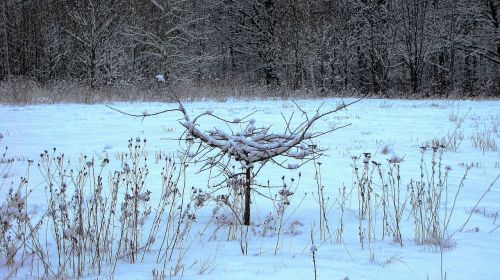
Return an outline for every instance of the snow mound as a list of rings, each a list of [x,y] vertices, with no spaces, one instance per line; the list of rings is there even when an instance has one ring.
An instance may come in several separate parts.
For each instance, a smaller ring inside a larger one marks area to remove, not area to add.
[[[159,82],[165,82],[165,77],[161,74],[159,74],[155,76],[156,81]]]

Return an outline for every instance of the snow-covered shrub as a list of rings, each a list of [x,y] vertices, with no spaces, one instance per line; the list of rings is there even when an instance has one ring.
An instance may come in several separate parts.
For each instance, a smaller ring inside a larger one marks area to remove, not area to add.
[[[29,218],[27,210],[27,189],[28,179],[22,178],[16,182],[7,183],[7,178],[10,177],[9,172],[14,162],[14,158],[9,158],[7,154],[8,148],[6,147],[0,159],[0,266],[4,266],[15,269],[16,266],[30,256],[33,250],[28,247],[24,246],[28,235],[31,231],[28,227],[29,223]],[[1,143],[3,136],[1,136],[0,143]]]
[[[0,264],[10,267],[14,266],[17,263],[22,261],[24,257],[32,251],[23,246],[26,237],[25,234],[27,225],[29,221],[26,205],[27,196],[24,190],[27,183],[26,179],[22,178],[18,186],[14,190],[13,186],[9,187],[5,198],[0,203]]]

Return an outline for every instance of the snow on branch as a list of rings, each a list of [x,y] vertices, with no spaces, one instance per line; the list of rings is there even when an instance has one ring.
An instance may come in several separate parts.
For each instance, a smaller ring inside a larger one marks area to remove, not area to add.
[[[282,115],[285,122],[281,133],[271,131],[271,126],[258,127],[250,114],[242,118],[236,118],[232,120],[225,119],[208,110],[194,117],[190,116],[184,106],[179,102],[180,107],[150,114],[145,112],[138,115],[130,114],[108,106],[109,108],[127,115],[143,118],[168,112],[178,111],[182,113],[180,124],[186,129],[178,140],[185,140],[190,148],[185,151],[186,155],[191,158],[194,163],[202,163],[201,171],[219,169],[219,175],[224,174],[226,178],[222,183],[215,185],[218,186],[232,178],[242,177],[241,182],[244,199],[244,208],[242,224],[246,226],[250,225],[250,204],[253,179],[262,167],[269,162],[277,165],[285,169],[296,169],[311,160],[317,159],[323,155],[324,150],[315,145],[313,140],[323,135],[345,127],[351,124],[314,132],[312,128],[315,122],[329,115],[344,109],[362,99],[359,99],[347,104],[343,102],[334,109],[321,112],[321,105],[312,116],[294,102],[297,110],[301,112],[301,121],[296,125],[292,126],[293,114],[288,118]],[[208,130],[203,130],[200,124],[201,120],[207,118],[221,122],[230,130],[226,131],[216,127]],[[239,162],[244,173],[236,173],[231,170],[231,161]],[[260,167],[253,173],[254,163],[259,163]],[[194,151],[190,149],[194,144],[199,147]],[[286,160],[293,160],[297,162],[290,163]]]
[[[265,163],[269,161],[287,169],[296,169],[304,163],[319,158],[325,151],[313,143],[314,139],[350,125],[348,124],[321,131],[312,131],[313,124],[320,119],[344,109],[351,105],[360,101],[361,98],[349,103],[341,103],[331,110],[321,111],[322,105],[312,114],[305,112],[299,105],[294,102],[297,110],[301,112],[302,121],[297,126],[292,126],[293,114],[288,118],[283,117],[285,121],[282,133],[271,132],[271,127],[257,127],[252,116],[255,112],[241,118],[225,119],[208,110],[194,117],[189,115],[180,101],[178,108],[165,110],[154,113],[131,114],[109,106],[106,107],[126,115],[143,118],[170,112],[178,111],[182,113],[180,123],[185,129],[183,136],[187,139],[199,141],[201,147],[190,157],[196,157],[205,163],[204,167],[219,165],[224,156],[228,156],[246,167],[253,167],[254,163]],[[201,129],[200,121],[205,118],[212,118],[223,123],[228,127],[230,131],[225,131],[219,128],[214,128],[206,130]],[[277,156],[296,160],[300,163],[285,163],[286,160],[280,162],[276,160]],[[207,156],[215,151],[216,156]],[[236,125],[239,130],[235,131]]]
[[[321,106],[312,116],[303,110],[296,104],[298,110],[302,112],[303,121],[296,126],[292,128],[292,116],[288,119],[285,118],[284,129],[282,133],[271,132],[269,127],[255,127],[255,120],[251,119],[247,121],[251,114],[241,119],[226,120],[213,114],[213,112],[205,112],[193,118],[189,115],[182,104],[179,105],[179,111],[183,114],[183,118],[180,123],[186,129],[186,133],[188,137],[199,140],[201,145],[205,145],[205,150],[216,150],[220,153],[228,156],[248,167],[253,166],[254,163],[265,163],[270,160],[284,168],[291,169],[296,169],[301,165],[297,163],[285,165],[275,160],[276,157],[284,157],[290,159],[294,159],[300,162],[306,162],[321,156],[324,150],[315,145],[312,140],[323,135],[345,127],[351,124],[333,128],[323,131],[312,132],[312,127],[315,122],[326,116],[346,108],[350,105],[359,101],[359,99],[348,104],[343,103],[332,110],[320,112]],[[236,124],[240,125],[240,130],[236,132],[232,129],[227,131],[217,128],[204,131],[200,128],[199,121],[204,117],[211,117],[219,120],[230,126]]]

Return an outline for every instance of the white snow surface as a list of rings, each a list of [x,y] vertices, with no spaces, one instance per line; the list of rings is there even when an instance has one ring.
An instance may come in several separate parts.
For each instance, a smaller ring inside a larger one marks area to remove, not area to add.
[[[500,147],[500,101],[389,100],[366,99],[346,109],[317,121],[313,131],[320,131],[350,123],[350,126],[319,137],[315,144],[327,149],[326,156],[320,159],[325,196],[329,200],[328,219],[334,240],[339,221],[339,206],[336,202],[341,186],[351,190],[353,178],[352,158],[368,151],[377,162],[384,162],[394,156],[402,158],[401,177],[404,184],[420,176],[420,146],[425,142],[453,132],[456,125],[449,119],[452,114],[463,115],[471,108],[462,126],[464,138],[457,152],[445,152],[442,164],[451,167],[449,182],[450,193],[454,193],[464,172],[463,165],[473,165],[458,198],[449,231],[453,233],[465,222],[471,210],[500,171],[500,151],[479,151],[472,146],[470,137],[476,132],[490,131],[493,138]],[[344,218],[344,243],[322,242],[316,233],[314,242],[318,279],[441,279],[441,270],[448,279],[498,279],[500,272],[500,229],[496,229],[500,223],[496,217],[500,210],[500,182],[497,182],[481,202],[464,230],[453,235],[454,247],[443,252],[441,265],[441,253],[433,246],[416,244],[413,240],[412,221],[404,215],[403,245],[379,238],[363,250],[359,245],[356,192],[351,195]],[[127,151],[127,139],[147,138],[147,148],[152,156],[157,150],[173,154],[179,147],[179,141],[173,139],[179,137],[189,123],[178,123],[182,116],[176,112],[144,118],[133,118],[111,110],[103,105],[56,104],[50,105],[12,106],[0,105],[0,147],[8,146],[8,157],[14,157],[16,161],[6,180],[14,181],[25,175],[28,158],[37,161],[41,152],[55,148],[76,165],[81,155],[96,157],[106,153],[111,161],[110,168],[119,161],[112,155]],[[294,234],[285,234],[280,237],[278,252],[274,254],[277,236],[261,236],[249,234],[248,256],[241,255],[239,241],[228,241],[222,236],[217,240],[209,240],[214,225],[202,235],[197,234],[207,227],[215,205],[209,205],[200,210],[197,220],[191,232],[193,242],[184,259],[183,279],[313,279],[313,264],[310,239],[310,230],[314,223],[318,228],[319,218],[318,204],[312,193],[317,191],[314,168],[311,162],[294,170],[286,170],[268,163],[255,179],[258,183],[280,185],[282,175],[288,180],[301,174],[300,183],[285,215],[289,223],[296,221],[302,224]],[[292,102],[284,100],[264,100],[242,101],[232,99],[227,102],[203,101],[182,104],[191,117],[208,111],[227,120],[239,119],[256,110],[252,117],[255,127],[268,126],[278,133],[283,132],[284,121],[281,115],[301,114]],[[152,279],[152,269],[161,269],[163,264],[157,264],[153,253],[141,263],[118,263],[114,279]],[[179,105],[160,103],[114,103],[113,107],[132,113],[162,111]],[[36,203],[33,208],[44,209],[46,198],[39,173],[35,164],[30,173],[31,201]],[[254,193],[252,207],[252,221],[260,225],[274,209],[272,203]],[[322,110],[333,110],[342,102],[340,98],[316,100],[295,100],[301,109],[312,114],[324,103]],[[160,175],[162,164],[149,163],[148,189],[152,190],[152,206],[156,205],[154,195],[161,187]],[[189,185],[198,188],[207,188],[207,173],[196,174],[194,166],[188,180]],[[195,128],[206,131],[227,128],[210,120]],[[200,274],[201,266],[212,259],[214,263],[213,269]],[[21,269],[14,277],[31,279],[26,269]],[[7,277],[8,269],[0,263],[0,278]],[[286,162],[285,166],[292,168],[300,167],[294,162]],[[381,154],[386,145],[389,154]],[[89,280],[100,276],[88,274]],[[102,277],[107,277],[105,268]]]

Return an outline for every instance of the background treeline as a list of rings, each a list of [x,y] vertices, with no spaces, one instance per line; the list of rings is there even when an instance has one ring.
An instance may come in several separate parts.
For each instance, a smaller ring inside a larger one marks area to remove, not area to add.
[[[349,91],[387,95],[394,94],[428,96],[447,96],[451,94],[466,96],[500,96],[500,0],[185,0],[0,0],[0,82],[22,77],[44,85],[64,81],[73,81],[90,88],[153,84],[156,74],[164,74],[169,84],[187,83],[200,86],[257,85],[290,90],[304,90],[327,94],[332,92]]]

